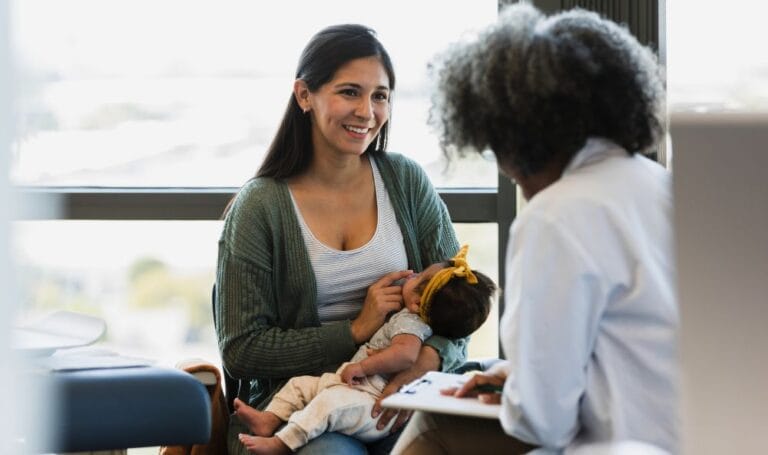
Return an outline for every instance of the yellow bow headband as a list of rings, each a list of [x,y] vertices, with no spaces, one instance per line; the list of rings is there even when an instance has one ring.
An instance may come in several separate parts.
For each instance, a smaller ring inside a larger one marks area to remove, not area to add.
[[[451,260],[453,265],[442,269],[435,274],[430,280],[422,293],[420,305],[420,318],[429,324],[427,314],[434,294],[454,277],[461,277],[466,279],[469,284],[476,284],[478,281],[467,262],[466,257],[468,249],[468,245],[463,245],[457,254]]]

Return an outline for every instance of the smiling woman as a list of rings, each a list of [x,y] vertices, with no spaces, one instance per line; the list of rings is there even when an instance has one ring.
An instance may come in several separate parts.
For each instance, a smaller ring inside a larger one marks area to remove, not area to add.
[[[376,229],[376,204],[370,204],[375,198],[372,172],[369,161],[359,159],[375,142],[386,144],[386,126],[389,116],[388,96],[395,79],[387,74],[392,72],[390,63],[388,72],[379,56],[352,60],[338,69],[332,79],[313,92],[302,78],[295,81],[294,94],[303,112],[311,117],[312,159],[307,171],[291,177],[289,184],[293,198],[300,210],[303,218],[319,241],[338,250],[352,250],[362,247],[372,236]],[[330,222],[327,217],[329,212],[338,216]]]
[[[241,188],[227,209],[220,241],[216,286],[218,337],[224,368],[236,379],[250,380],[250,392],[239,397],[253,407],[263,408],[289,378],[334,371],[383,325],[388,314],[403,307],[400,280],[455,255],[459,247],[447,209],[418,164],[402,155],[386,152],[391,98],[395,85],[395,74],[389,55],[372,29],[355,23],[328,26],[314,35],[302,52],[295,75],[295,81],[282,120],[258,173]],[[450,339],[434,335],[425,340],[415,365],[393,376],[381,394],[385,396],[428,369],[454,369],[465,361],[467,338]],[[300,449],[300,453],[365,453],[366,449],[360,442],[346,436],[325,434]],[[247,450],[235,436],[248,431],[235,416],[231,423],[229,448],[235,452]],[[397,433],[374,444],[385,449],[392,446]],[[385,412],[378,423],[380,430],[390,422],[394,413]]]

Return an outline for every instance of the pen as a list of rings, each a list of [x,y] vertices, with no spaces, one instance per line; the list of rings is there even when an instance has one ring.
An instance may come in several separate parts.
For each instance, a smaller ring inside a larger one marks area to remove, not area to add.
[[[481,384],[474,387],[474,390],[480,393],[501,393],[503,389],[503,386],[499,385],[485,384]]]

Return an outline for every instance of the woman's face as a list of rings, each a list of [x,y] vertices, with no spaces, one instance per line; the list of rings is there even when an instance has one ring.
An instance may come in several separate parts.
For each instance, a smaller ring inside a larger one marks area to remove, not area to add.
[[[389,80],[385,68],[377,57],[367,57],[350,61],[338,69],[331,80],[322,86],[315,92],[307,94],[312,117],[312,136],[315,153],[348,154],[361,155],[376,137],[384,124],[389,120],[390,100]]]

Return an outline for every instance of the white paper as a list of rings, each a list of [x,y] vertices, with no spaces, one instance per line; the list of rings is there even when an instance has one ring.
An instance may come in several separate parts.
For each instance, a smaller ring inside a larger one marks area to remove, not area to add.
[[[141,358],[129,357],[116,354],[106,354],[102,353],[92,354],[84,353],[68,355],[59,355],[58,351],[56,354],[46,357],[40,357],[31,362],[36,367],[49,371],[60,371],[58,372],[70,371],[138,367],[150,366],[152,361]]]
[[[489,404],[481,402],[476,397],[469,397],[459,398],[451,396],[442,395],[439,390],[455,387],[461,387],[470,377],[466,375],[445,373],[439,372],[429,372],[421,378],[405,386],[398,392],[389,396],[382,401],[383,407],[426,411],[447,414],[451,414],[498,419],[501,407],[499,404]]]
[[[14,349],[25,352],[30,355],[49,355],[58,349],[89,345],[100,339],[106,331],[106,324],[102,319],[95,317],[67,311],[58,311],[38,321],[18,327],[13,328],[12,344]]]

